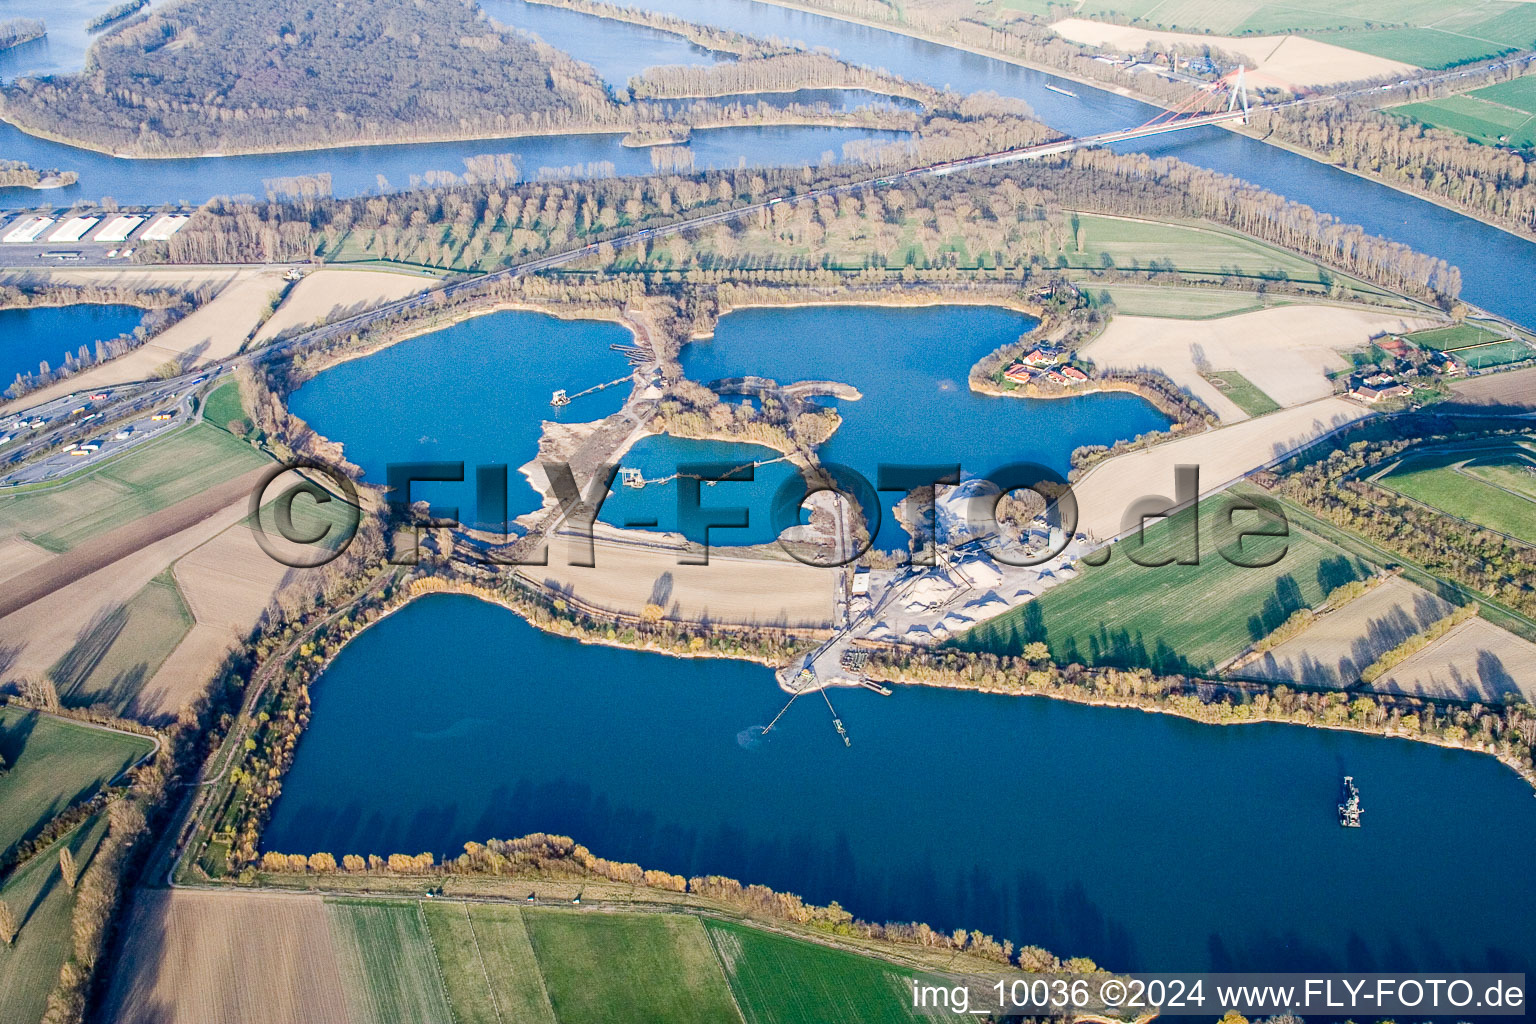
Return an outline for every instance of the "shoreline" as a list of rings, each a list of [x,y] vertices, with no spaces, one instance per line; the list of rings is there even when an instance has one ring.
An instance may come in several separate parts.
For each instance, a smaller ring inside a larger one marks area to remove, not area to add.
[[[69,137],[18,122],[0,109],[0,121],[33,138],[119,160],[136,161],[175,161],[236,158],[359,149],[371,149],[541,138],[555,139],[567,136],[626,136],[636,131],[636,125],[574,125],[569,127],[535,128],[449,134],[425,134],[417,136],[323,141],[306,143],[258,145],[214,151],[159,153],[137,153],[114,151],[106,145]],[[910,134],[915,129],[882,127],[859,123],[827,122],[830,116],[850,117],[853,112],[824,116],[820,119],[809,117],[733,122],[709,121],[681,126],[693,131],[710,131],[740,128],[800,127],[813,128],[837,128]]]
[[[1161,101],[1128,87],[1094,80],[1067,70],[1039,64],[1017,57],[951,40],[896,22],[875,20],[800,4],[790,0],[756,0],[764,4],[889,32],[928,43],[995,60],[1145,103],[1164,110],[1168,109]],[[1415,199],[1420,199],[1526,241],[1536,242],[1536,230],[1523,232],[1489,219],[1479,212],[1455,205],[1442,197],[1410,190],[1375,174],[1338,165],[1321,154],[1281,140],[1259,135],[1230,123],[1222,123],[1219,127],[1257,142],[1293,153],[1323,165],[1388,188]]]
[[[1089,698],[1036,689],[994,690],[937,680],[908,678],[896,674],[892,677],[881,677],[879,681],[900,686],[919,686],[1012,698],[1040,698],[1057,700],[1089,707],[1101,707],[1168,715],[1201,725],[1225,727],[1265,724],[1351,733],[1372,738],[1420,743],[1445,749],[1490,757],[1510,769],[1536,792],[1536,770],[1527,769],[1494,750],[1458,744],[1435,737],[1404,731],[1379,731],[1356,728],[1348,725],[1295,721],[1272,717],[1215,720],[1204,718],[1169,703],[1144,703],[1100,697]],[[1200,703],[1201,708],[1220,707],[1218,703]],[[1369,691],[1369,696],[1396,696]],[[1322,690],[1314,692],[1332,693],[1349,691]]]

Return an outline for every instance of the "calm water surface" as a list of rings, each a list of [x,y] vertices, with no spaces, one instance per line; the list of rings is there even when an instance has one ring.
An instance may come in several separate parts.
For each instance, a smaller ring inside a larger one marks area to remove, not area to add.
[[[957,464],[974,476],[1019,460],[1045,464],[1065,474],[1072,449],[1084,444],[1109,443],[1167,426],[1168,420],[1136,395],[1110,394],[1032,401],[982,396],[969,391],[965,378],[975,359],[1035,328],[1036,319],[992,307],[946,306],[915,309],[824,307],[740,311],[722,318],[715,340],[688,344],[681,359],[687,376],[700,381],[755,374],[787,382],[814,379],[852,383],[865,397],[837,404],[844,423],[821,450],[823,461],[850,466],[873,483],[880,464]],[[534,456],[541,419],[583,422],[601,419],[622,407],[628,386],[609,388],[557,410],[548,401],[556,387],[574,392],[623,375],[628,366],[608,345],[630,341],[628,331],[611,323],[560,320],[537,312],[506,312],[480,317],[339,365],[319,375],[292,395],[290,407],[323,435],[344,443],[348,459],[362,466],[369,481],[384,482],[389,462],[450,461],[520,465]],[[657,437],[643,440],[621,460],[651,481],[670,477],[685,463],[728,463],[731,467],[778,457],[776,452],[754,445]],[[727,482],[700,490],[702,505],[750,509],[748,528],[711,531],[712,543],[743,544],[769,542],[776,534],[768,511],[773,493],[795,472],[785,463],[756,469],[753,483]],[[604,522],[677,530],[678,492],[675,484],[617,489],[600,514]],[[420,493],[433,501],[453,489],[461,512],[471,499],[472,485],[426,485]],[[903,547],[906,534],[886,515],[878,541],[885,547]],[[513,516],[533,508],[533,489],[516,483]]]
[[[970,927],[1126,969],[1536,969],[1536,881],[1525,867],[1536,834],[1536,805],[1528,786],[1490,758],[1401,741],[1275,725],[1218,728],[1137,712],[910,687],[887,699],[863,690],[831,694],[854,742],[843,747],[822,704],[797,704],[767,739],[753,738],[783,702],[768,670],[747,663],[689,660],[581,644],[538,632],[509,612],[464,597],[434,596],[407,607],[351,644],[314,688],[314,714],[265,837],[266,848],[292,852],[456,854],[463,842],[545,831],[571,835],[601,855],[680,873],[719,873],[842,904],[867,919],[924,920],[939,928]],[[1341,830],[1333,811],[1343,773],[1361,781],[1366,827]]]
[[[873,483],[880,465],[959,465],[966,476],[979,476],[1015,462],[1032,462],[1067,474],[1072,450],[1087,444],[1109,444],[1168,426],[1169,420],[1141,398],[1127,393],[1092,394],[1060,400],[1030,400],[981,395],[968,388],[968,371],[979,358],[1035,329],[1039,321],[1025,314],[993,307],[945,306],[920,308],[822,307],[741,310],[722,317],[714,339],[690,343],[680,355],[686,376],[701,382],[757,374],[785,383],[803,380],[832,380],[855,385],[864,397],[835,403],[844,422],[819,452],[822,462],[848,466]],[[885,511],[876,541],[881,548],[904,547],[906,534]],[[900,496],[890,491],[888,505]]]
[[[44,307],[0,310],[0,387],[8,386],[17,373],[30,374],[38,371],[40,361],[47,361],[52,368],[59,368],[67,354],[75,353],[82,344],[94,353],[95,343],[130,333],[141,323],[144,313],[136,307],[115,305],[75,305],[64,307]]]
[[[344,443],[347,458],[362,467],[368,481],[384,484],[389,462],[466,462],[466,484],[416,485],[412,498],[460,506],[467,522],[473,505],[475,465],[509,465],[512,516],[537,507],[538,495],[516,471],[536,455],[541,421],[548,419],[582,422],[601,419],[622,408],[629,386],[610,387],[558,409],[550,405],[550,394],[559,387],[574,392],[626,375],[630,365],[608,346],[633,343],[633,335],[619,324],[586,320],[567,321],[535,312],[509,311],[478,317],[338,365],[316,376],[291,396],[290,409],[323,435]]]
[[[349,148],[310,153],[173,161],[123,161],[39,140],[0,124],[0,154],[41,167],[74,168],[82,173],[82,183],[39,199],[37,192],[0,190],[0,207],[18,207],[111,195],[126,203],[199,202],[216,195],[263,195],[265,179],[330,172],[335,193],[342,196],[407,188],[433,170],[462,174],[467,156],[513,153],[524,177],[538,176],[541,168],[566,177],[597,173],[637,174],[651,171],[649,153],[618,146],[619,136],[568,136],[411,146]],[[1124,145],[1156,155],[1170,155],[1241,178],[1457,265],[1464,273],[1464,298],[1526,324],[1536,324],[1536,292],[1524,285],[1536,274],[1536,244],[1395,190],[1222,129],[1205,127]],[[881,30],[747,0],[640,0],[634,5],[760,35],[802,40],[834,49],[847,60],[882,67],[919,81],[964,91],[989,90],[1026,100],[1045,123],[1079,136],[1141,123],[1158,111],[1147,104],[1085,85],[1066,83],[1078,98],[1051,92],[1044,85],[1063,81],[1048,74]],[[611,82],[648,63],[706,63],[713,58],[684,42],[658,40],[651,30],[506,0],[490,0],[488,11],[505,24],[532,28],[579,58],[592,61]],[[740,129],[695,133],[696,167],[816,163],[827,153],[840,154],[843,143],[877,134],[847,129]]]
[[[1248,180],[1281,195],[1441,258],[1463,269],[1463,298],[1526,324],[1536,323],[1536,292],[1524,284],[1536,276],[1536,244],[1495,228],[1346,172],[1217,127],[1205,127],[1129,143],[1115,148],[1171,156]],[[1044,122],[1072,135],[1081,136],[1144,123],[1160,109],[1139,101],[1015,65],[886,31],[750,0],[631,0],[626,6],[672,13],[697,22],[721,25],[752,34],[802,40],[834,49],[845,60],[884,68],[912,79],[965,92],[989,90],[1026,100]],[[1051,82],[1078,94],[1077,99],[1045,89]]]

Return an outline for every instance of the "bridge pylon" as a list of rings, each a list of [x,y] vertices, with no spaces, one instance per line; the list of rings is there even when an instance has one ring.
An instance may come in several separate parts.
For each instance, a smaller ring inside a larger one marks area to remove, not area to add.
[[[1240,65],[1229,89],[1228,113],[1236,110],[1240,103],[1243,114],[1242,120],[1245,124],[1249,121],[1250,107],[1250,100],[1245,79],[1245,66]]]

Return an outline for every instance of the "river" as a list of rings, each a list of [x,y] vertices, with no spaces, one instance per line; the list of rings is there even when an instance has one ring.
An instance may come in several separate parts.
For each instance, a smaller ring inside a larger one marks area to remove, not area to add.
[[[423,145],[356,147],[306,153],[163,161],[125,161],[39,140],[0,124],[0,154],[38,166],[81,171],[81,183],[43,198],[27,190],[0,190],[0,206],[13,207],[110,195],[125,203],[200,202],[214,195],[264,195],[263,180],[329,172],[335,194],[343,196],[405,188],[434,171],[464,174],[464,158],[482,154],[514,153],[524,177],[537,177],[541,168],[563,175],[592,172],[645,173],[651,169],[648,153],[618,146],[619,136],[564,136]],[[1237,176],[1461,267],[1465,299],[1525,324],[1536,324],[1536,292],[1522,284],[1536,275],[1536,244],[1375,182],[1213,126],[1144,140],[1121,147],[1170,156]],[[886,68],[919,81],[969,91],[987,89],[1026,100],[1044,121],[1069,134],[1081,135],[1143,123],[1157,107],[1081,84],[1065,83],[1078,98],[1051,92],[1044,85],[1061,80],[1037,71],[879,29],[748,0],[639,0],[635,5],[760,35],[803,40],[837,50],[845,59]],[[710,56],[674,38],[658,44],[653,30],[507,0],[490,0],[492,13],[505,23],[532,25],[616,81],[650,58],[633,59],[656,44],[660,61],[705,62]],[[818,162],[826,152],[840,153],[842,143],[873,134],[849,129],[801,128],[737,128],[694,133],[697,168],[752,164]]]
[[[355,640],[313,686],[313,715],[264,838],[264,848],[290,852],[457,854],[463,842],[543,831],[571,835],[600,855],[679,873],[717,873],[842,904],[859,916],[971,928],[1124,969],[1530,970],[1536,967],[1536,881],[1522,866],[1536,836],[1536,805],[1526,784],[1491,758],[1403,741],[1280,725],[1213,727],[1143,712],[912,687],[885,698],[859,689],[830,695],[854,742],[845,749],[822,702],[796,704],[766,740],[757,735],[783,702],[768,670],[750,663],[692,660],[593,646],[536,631],[510,612],[463,596],[432,596],[407,607]],[[1366,825],[1341,830],[1334,809],[1343,773],[1361,783]]]

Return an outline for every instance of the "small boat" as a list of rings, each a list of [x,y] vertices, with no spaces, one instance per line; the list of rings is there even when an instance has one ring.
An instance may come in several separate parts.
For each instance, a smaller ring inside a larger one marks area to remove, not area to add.
[[[1343,782],[1342,801],[1338,806],[1339,821],[1341,826],[1357,828],[1361,826],[1361,820],[1362,808],[1360,803],[1359,792],[1351,776],[1345,776]]]
[[[1075,92],[1047,83],[1044,87],[1048,90],[1073,98],[1079,98]]]

